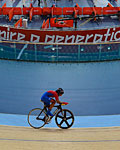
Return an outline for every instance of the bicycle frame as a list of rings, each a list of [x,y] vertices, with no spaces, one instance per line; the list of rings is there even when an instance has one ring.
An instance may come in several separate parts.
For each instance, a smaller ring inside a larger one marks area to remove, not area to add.
[[[58,105],[53,106],[56,107],[57,107],[55,111],[53,113],[54,116],[52,116],[51,115],[50,120],[56,115],[59,110],[61,110],[62,113],[62,109],[61,104]]]
[[[56,115],[59,110],[61,110],[62,113],[62,109],[61,104],[58,105],[53,106],[56,107],[57,107],[53,113],[54,116],[50,116],[50,120]],[[39,117],[43,111],[47,112],[47,106],[45,104],[44,107],[38,116]],[[48,116],[47,113],[46,115]]]

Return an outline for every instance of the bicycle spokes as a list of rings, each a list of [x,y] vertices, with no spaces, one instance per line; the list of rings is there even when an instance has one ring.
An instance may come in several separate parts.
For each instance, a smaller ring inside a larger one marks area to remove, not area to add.
[[[59,115],[56,117],[63,119],[63,116]]]
[[[61,111],[57,113],[59,114],[56,115],[56,124],[61,128],[65,129],[70,128],[73,124],[74,120],[74,116],[73,116],[72,112],[66,109],[64,109],[64,111],[63,109],[61,113]]]
[[[70,117],[66,117],[66,120],[71,119],[72,119],[72,114]]]

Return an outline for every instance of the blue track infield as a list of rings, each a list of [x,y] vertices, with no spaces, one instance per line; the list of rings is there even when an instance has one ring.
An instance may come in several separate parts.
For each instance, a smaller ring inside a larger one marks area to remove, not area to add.
[[[107,115],[105,116],[75,116],[75,121],[73,126],[71,127],[76,128],[80,128],[97,127],[109,127],[120,126],[120,115]],[[1,112],[0,117],[0,125],[18,126],[29,127],[29,125],[27,121],[27,115],[23,115],[7,114],[2,114]],[[50,124],[49,124],[44,127],[57,127],[57,125],[55,123],[54,117]]]

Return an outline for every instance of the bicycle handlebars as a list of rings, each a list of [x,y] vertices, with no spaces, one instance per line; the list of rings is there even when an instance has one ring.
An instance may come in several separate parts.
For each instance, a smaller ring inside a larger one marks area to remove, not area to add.
[[[62,105],[63,106],[64,105],[68,105],[70,103],[65,102],[61,102],[63,103],[53,106],[56,107],[60,107]]]
[[[66,102],[62,102],[61,106],[62,105],[68,105],[70,103]]]

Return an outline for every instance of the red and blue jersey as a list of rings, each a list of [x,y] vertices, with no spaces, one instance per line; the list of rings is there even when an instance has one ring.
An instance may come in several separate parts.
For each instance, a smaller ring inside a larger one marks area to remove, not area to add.
[[[55,98],[56,101],[59,100],[58,94],[54,91],[51,90],[46,92],[42,95],[41,100],[43,101],[48,100],[52,100],[50,99]]]

